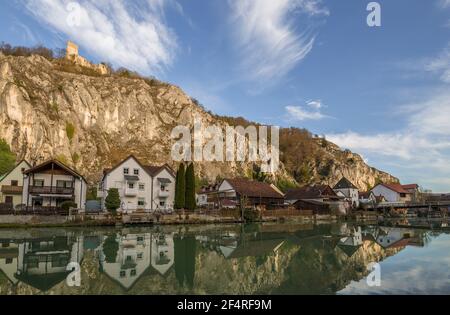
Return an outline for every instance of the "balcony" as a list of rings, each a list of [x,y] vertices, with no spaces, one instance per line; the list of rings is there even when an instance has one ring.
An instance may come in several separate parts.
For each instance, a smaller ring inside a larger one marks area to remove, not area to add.
[[[157,194],[159,198],[165,198],[169,197],[169,191],[167,190],[159,190]]]
[[[132,188],[126,187],[124,192],[125,196],[137,196],[138,192],[138,189],[136,188]]]
[[[53,186],[30,186],[29,189],[29,193],[34,194],[47,194],[66,195],[74,195],[74,188],[55,187]]]
[[[23,188],[22,186],[15,186],[7,185],[3,185],[1,188],[1,192],[4,194],[22,194]]]

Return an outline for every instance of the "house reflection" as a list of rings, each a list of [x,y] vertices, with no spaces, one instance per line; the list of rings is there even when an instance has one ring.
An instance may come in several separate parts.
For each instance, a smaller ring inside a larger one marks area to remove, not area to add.
[[[126,290],[130,289],[145,272],[149,268],[151,259],[151,233],[144,233],[142,234],[132,234],[120,235],[116,234],[105,237],[102,247],[99,253],[100,270],[102,271]]]
[[[55,237],[41,238],[27,240],[19,240],[2,241],[2,247],[0,251],[0,268],[14,285],[20,282],[27,284],[43,292],[47,291],[66,279],[67,275],[72,271],[66,271],[67,265],[71,262],[76,262],[81,264],[84,254],[82,237],[74,237],[59,236]]]
[[[152,235],[152,240],[151,263],[152,267],[156,270],[162,275],[164,275],[170,270],[174,263],[174,245],[173,234],[156,233]]]
[[[3,240],[0,244],[0,269],[12,284],[17,284],[19,280],[14,276],[17,271],[19,254],[19,244],[12,242],[9,240]]]

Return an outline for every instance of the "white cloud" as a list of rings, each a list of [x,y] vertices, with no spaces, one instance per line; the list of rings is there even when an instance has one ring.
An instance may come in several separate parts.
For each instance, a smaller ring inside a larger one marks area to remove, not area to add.
[[[320,120],[328,117],[320,112],[319,110],[309,110],[304,108],[300,106],[287,106],[285,107],[287,114],[287,120],[291,120],[290,121],[294,120],[298,121],[311,120]]]
[[[448,47],[436,57],[427,61],[425,65],[425,70],[430,71],[439,75],[441,80],[446,83],[450,83],[450,45],[448,45]]]
[[[319,100],[311,100],[307,102],[307,104],[308,106],[318,110],[319,108],[320,110],[323,106],[322,102]]]
[[[295,15],[299,20],[298,15],[302,14],[308,17],[329,15],[329,11],[321,5],[320,0],[241,0],[239,1],[229,1],[232,11],[232,22],[236,29],[235,38],[243,60],[243,67],[248,79],[260,81],[276,80],[282,77],[292,70],[298,63],[306,57],[313,47],[315,36],[308,30],[298,32],[293,25]]]
[[[450,135],[449,119],[450,115],[450,92],[445,90],[438,92],[428,100],[424,102],[403,107],[399,113],[403,113],[406,117],[407,125],[403,128],[390,132],[380,132],[376,134],[368,135],[352,132],[336,134],[328,134],[327,139],[335,143],[343,148],[347,148],[373,157],[378,156],[387,165],[392,165],[396,170],[404,169],[409,176],[419,180],[424,184],[433,185],[442,190],[449,190],[444,187],[444,182],[438,183],[432,181],[437,178],[450,177]]]
[[[450,0],[439,0],[439,6],[442,8],[449,8],[450,6]]]
[[[148,74],[163,71],[173,63],[177,46],[177,40],[175,34],[166,24],[164,20],[164,8],[166,1],[160,0],[148,0],[144,2],[125,2],[113,0],[105,0],[97,1],[89,0],[79,1],[80,11],[70,10],[70,4],[76,3],[69,0],[30,0],[24,4],[29,13],[45,24],[57,33],[76,42],[85,50],[105,61],[134,70]],[[79,23],[73,24],[71,17],[79,11]]]

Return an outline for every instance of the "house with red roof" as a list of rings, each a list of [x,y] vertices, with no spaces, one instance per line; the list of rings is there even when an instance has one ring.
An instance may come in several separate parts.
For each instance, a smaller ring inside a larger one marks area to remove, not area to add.
[[[400,203],[405,202],[410,202],[414,201],[414,192],[411,190],[412,186],[410,185],[403,185],[396,183],[388,184],[382,183],[375,186],[372,191],[375,196],[382,196],[388,202],[394,203],[392,202]]]

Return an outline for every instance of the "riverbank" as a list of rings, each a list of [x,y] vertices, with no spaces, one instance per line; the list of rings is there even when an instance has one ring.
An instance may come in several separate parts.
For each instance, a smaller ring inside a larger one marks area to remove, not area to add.
[[[246,221],[235,217],[229,217],[204,214],[191,213],[187,214],[153,215],[155,214],[125,214],[117,216],[113,216],[108,214],[99,214],[93,215],[81,214],[65,216],[19,215],[0,215],[0,228],[26,228],[43,227],[47,228],[56,227],[89,227],[112,226],[156,225],[185,225],[208,224],[237,224],[246,223]],[[252,221],[257,223],[272,222],[285,222],[304,223],[325,222],[348,221],[375,221],[378,217],[376,213],[362,213],[349,216],[321,215],[277,215],[264,216]]]

